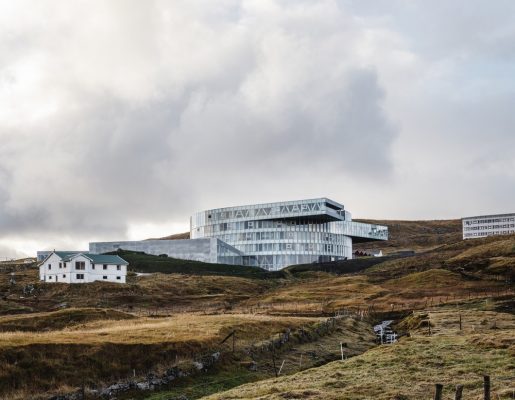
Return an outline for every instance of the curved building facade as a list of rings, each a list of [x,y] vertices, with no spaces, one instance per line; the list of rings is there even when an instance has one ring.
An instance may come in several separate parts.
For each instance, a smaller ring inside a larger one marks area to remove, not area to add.
[[[289,265],[340,260],[352,258],[352,241],[388,240],[388,228],[383,226],[353,222],[350,213],[345,210],[343,205],[326,198],[302,200],[232,207],[208,210],[196,213],[190,218],[190,239],[209,238],[217,238],[242,252],[243,265],[257,266],[270,270],[279,270]]]

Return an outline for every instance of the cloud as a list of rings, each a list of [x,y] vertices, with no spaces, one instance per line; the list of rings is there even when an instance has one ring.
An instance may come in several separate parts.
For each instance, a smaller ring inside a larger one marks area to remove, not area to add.
[[[184,218],[204,194],[204,183],[217,181],[225,191],[238,190],[233,183],[249,188],[256,182],[245,182],[245,175],[257,175],[265,192],[268,178],[278,172],[292,178],[308,168],[358,174],[366,180],[388,175],[391,165],[389,148],[396,134],[381,106],[384,96],[374,67],[354,64],[356,46],[364,34],[351,18],[332,1],[318,3],[226,2],[226,12],[219,14],[219,5],[154,2],[143,5],[139,2],[84,2],[77,6],[56,1],[50,9],[37,6],[29,17],[21,14],[22,5],[5,18],[3,51],[15,50],[13,59],[5,57],[0,101],[8,108],[1,121],[3,143],[0,165],[10,178],[2,180],[2,220],[0,235],[71,232],[79,239],[101,232],[106,236],[122,235],[131,222]]]
[[[317,2],[268,0],[178,1],[80,1],[71,3],[57,0],[43,4],[29,0],[2,4],[0,8],[0,239],[18,245],[24,238],[44,247],[84,245],[90,240],[134,238],[138,226],[177,226],[197,209],[254,202],[318,196],[334,197],[360,216],[391,217],[444,217],[506,208],[513,191],[499,182],[515,183],[512,172],[513,157],[504,144],[512,142],[513,79],[509,73],[514,40],[513,19],[498,6],[489,6],[490,21],[482,20],[485,7],[454,6],[450,16],[447,3],[393,2],[386,8],[367,2],[326,0]],[[478,179],[492,191],[489,196],[479,194],[465,211],[461,205],[475,193],[469,186]],[[445,203],[438,200],[438,190],[447,190]]]

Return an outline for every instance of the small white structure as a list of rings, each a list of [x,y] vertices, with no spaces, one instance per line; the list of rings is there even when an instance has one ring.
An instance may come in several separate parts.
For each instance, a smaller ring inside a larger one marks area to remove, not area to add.
[[[102,255],[77,252],[52,251],[39,266],[40,280],[50,283],[87,283],[96,281],[100,281],[120,283],[126,283],[127,268],[128,262],[116,255]]]

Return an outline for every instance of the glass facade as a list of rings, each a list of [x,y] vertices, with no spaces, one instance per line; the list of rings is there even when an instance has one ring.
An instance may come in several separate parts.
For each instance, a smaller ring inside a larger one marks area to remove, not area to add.
[[[344,206],[326,198],[315,199],[244,206],[208,210],[194,214],[190,221],[190,235],[192,239],[211,237],[217,238],[242,252],[241,260],[243,265],[257,266],[270,270],[278,270],[289,265],[340,260],[352,258],[352,237],[358,238],[362,241],[373,240],[386,240],[388,236],[388,227],[352,222],[350,213],[344,210]]]

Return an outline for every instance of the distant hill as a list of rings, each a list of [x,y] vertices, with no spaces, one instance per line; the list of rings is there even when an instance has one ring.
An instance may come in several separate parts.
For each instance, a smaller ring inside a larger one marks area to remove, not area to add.
[[[402,250],[410,249],[418,251],[430,249],[445,244],[455,243],[462,240],[462,229],[461,220],[457,219],[447,220],[421,220],[417,221],[399,220],[384,220],[356,219],[355,221],[389,226],[389,240],[386,242],[380,241],[355,244],[353,249],[382,249],[384,253],[390,253]],[[190,239],[190,232],[184,232],[163,237],[156,239],[163,240]]]
[[[384,253],[390,253],[402,250],[406,250],[410,249],[415,251],[426,250],[440,246],[444,244],[450,244],[458,242],[462,240],[462,225],[461,220],[457,219],[449,220],[424,220],[416,221],[394,220],[376,220],[358,219],[354,221],[389,226],[389,240],[385,242],[382,241],[354,244],[354,250],[360,249],[382,249]]]
[[[147,240],[175,240],[186,239],[190,239],[190,233],[188,232],[183,232],[185,233],[180,233],[174,234],[167,236],[158,238],[154,238],[146,239]]]

